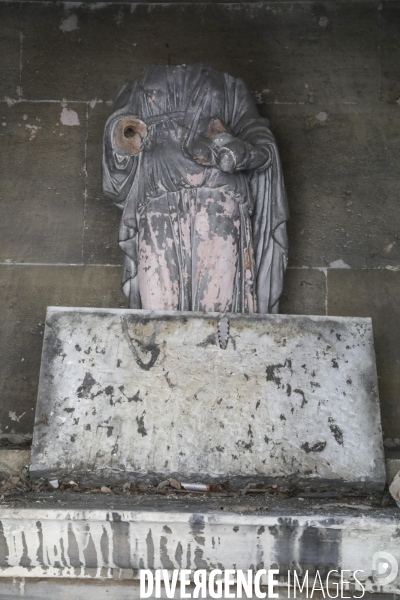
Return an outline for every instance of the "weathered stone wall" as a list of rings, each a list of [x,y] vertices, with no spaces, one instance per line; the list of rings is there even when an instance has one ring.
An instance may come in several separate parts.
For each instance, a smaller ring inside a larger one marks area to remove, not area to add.
[[[400,144],[398,130],[400,94],[400,5],[395,1],[268,2],[259,4],[92,4],[0,3],[0,413],[0,436],[31,436],[46,305],[124,307],[125,301],[119,287],[122,257],[116,241],[120,214],[101,194],[100,167],[102,131],[117,85],[138,76],[147,64],[206,62],[247,80],[263,115],[269,117],[281,151],[292,216],[290,227],[290,261],[281,308],[284,313],[371,316],[374,324],[384,431],[388,446],[400,445],[400,364],[399,325],[400,264],[399,185]]]

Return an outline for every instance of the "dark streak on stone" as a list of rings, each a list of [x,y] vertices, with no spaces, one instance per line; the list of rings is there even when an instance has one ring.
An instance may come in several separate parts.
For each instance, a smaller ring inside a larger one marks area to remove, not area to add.
[[[128,397],[128,402],[143,402],[143,401],[140,397],[140,393],[139,395],[140,390],[138,390],[136,394],[133,396],[129,398]]]
[[[172,530],[166,525],[163,526],[163,531],[170,534],[171,532],[172,534]]]
[[[175,553],[175,559],[181,569],[182,566],[182,564],[183,548],[181,542],[178,542]]]
[[[299,389],[295,389],[294,392],[295,393],[300,394],[302,397],[303,399],[300,408],[303,408],[307,403],[307,399],[306,401],[305,395],[303,391]]]
[[[161,536],[160,539],[160,560],[163,567],[165,569],[173,570],[175,567],[174,563],[171,560],[168,554],[167,545],[168,541],[166,536]]]
[[[61,341],[54,332],[50,325],[50,331],[47,336],[46,342],[46,346],[49,359],[49,361],[53,361],[59,355],[63,361],[66,355],[63,351],[63,345]]]
[[[169,389],[173,389],[175,386],[176,388],[175,384],[172,383],[168,376],[169,374],[169,372],[165,373],[164,375],[168,385],[171,388]]]
[[[31,566],[32,562],[28,554],[28,548],[26,540],[26,535],[24,531],[23,531],[21,536],[23,548],[23,552],[20,561],[19,566],[23,567],[24,568],[28,568]]]
[[[307,454],[311,452],[317,452],[317,453],[321,452],[325,449],[326,445],[326,442],[318,442],[312,446],[311,447],[307,441],[306,443],[302,444],[301,447]]]
[[[45,567],[46,563],[44,557],[43,531],[41,522],[38,520],[36,523],[37,533],[38,541],[39,539],[38,547],[36,555],[36,559],[39,564],[43,567]]]
[[[146,343],[141,342],[140,340],[134,339],[141,352],[146,353],[150,353],[151,357],[149,361],[146,363],[141,359],[135,346],[129,334],[126,319],[122,318],[121,320],[122,328],[125,338],[132,352],[133,356],[139,367],[144,370],[149,371],[155,364],[160,353],[160,349],[154,341],[155,333],[152,337],[150,342]]]
[[[266,380],[268,381],[272,381],[279,387],[281,383],[281,378],[275,375],[275,371],[276,369],[288,367],[292,373],[292,363],[290,359],[286,359],[284,363],[284,364],[279,363],[275,365],[268,365],[266,368]]]
[[[203,549],[197,548],[195,550],[194,562],[197,569],[208,569],[208,565],[206,561],[203,559],[204,553]]]
[[[254,442],[252,441],[248,443],[246,443],[242,440],[240,440],[236,442],[236,445],[252,452],[252,450],[251,449],[254,444]]]
[[[139,418],[137,415],[136,420],[136,421],[138,425],[138,430],[137,430],[142,436],[143,437],[147,435],[147,430],[145,429],[144,422],[144,412],[143,415]]]
[[[343,446],[343,433],[339,426],[335,423],[333,417],[328,417],[329,427],[335,439],[338,444]]]
[[[196,542],[200,545],[205,545],[205,539],[203,535],[205,526],[204,515],[193,513],[189,520],[189,523],[191,527],[191,532]]]
[[[154,548],[154,544],[152,536],[152,532],[151,529],[150,529],[146,538],[147,554],[147,564],[149,569],[154,569],[154,561],[155,555]]]
[[[212,334],[208,335],[206,339],[204,341],[197,344],[196,343],[196,347],[207,348],[205,347],[211,346],[215,346],[217,345],[215,332],[214,334],[213,332]]]
[[[80,398],[87,397],[91,391],[92,387],[97,383],[89,372],[87,372],[81,385],[77,389],[77,396]]]
[[[128,401],[129,402],[143,402],[143,401],[140,397],[140,390],[138,390],[136,394],[134,396],[130,397],[126,396],[125,392],[124,394],[124,389],[125,389],[123,385],[120,385],[118,389],[124,396]]]

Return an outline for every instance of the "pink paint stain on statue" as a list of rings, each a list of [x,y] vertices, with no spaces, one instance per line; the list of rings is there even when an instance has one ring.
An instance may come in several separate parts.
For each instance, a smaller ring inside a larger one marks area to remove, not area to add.
[[[112,113],[105,126],[103,161],[103,190],[123,211],[118,241],[125,254],[123,288],[131,308],[201,311],[277,313],[287,259],[286,225],[288,210],[278,150],[267,119],[261,118],[244,82],[203,65],[161,66],[147,68],[140,81],[126,84],[118,93]]]

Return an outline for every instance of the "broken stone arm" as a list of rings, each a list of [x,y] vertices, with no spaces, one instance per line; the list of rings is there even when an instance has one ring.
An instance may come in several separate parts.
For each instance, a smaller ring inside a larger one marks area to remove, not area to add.
[[[134,155],[138,153],[143,149],[143,145],[148,133],[146,124],[140,119],[129,116],[125,116],[115,122],[113,134],[113,142],[119,151],[129,155]]]

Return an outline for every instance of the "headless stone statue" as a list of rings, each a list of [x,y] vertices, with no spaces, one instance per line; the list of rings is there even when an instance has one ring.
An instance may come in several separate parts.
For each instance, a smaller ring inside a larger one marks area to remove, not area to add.
[[[147,68],[141,80],[126,84],[118,93],[112,113],[105,126],[103,162],[103,190],[123,211],[118,241],[125,254],[123,289],[129,299],[129,308],[254,313],[277,313],[287,259],[286,223],[288,212],[281,167],[276,144],[267,120],[261,117],[243,81],[202,65],[185,66],[160,66]]]

